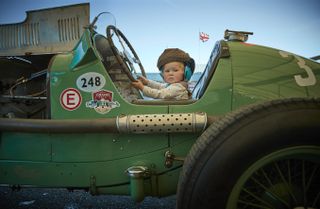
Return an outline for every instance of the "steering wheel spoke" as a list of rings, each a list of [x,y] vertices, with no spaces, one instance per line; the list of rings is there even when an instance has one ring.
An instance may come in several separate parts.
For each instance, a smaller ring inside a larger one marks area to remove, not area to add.
[[[136,81],[136,79],[135,78],[137,74],[136,69],[134,65],[137,64],[139,67],[141,73],[145,78],[146,76],[145,71],[143,66],[138,56],[132,46],[127,39],[119,29],[112,25],[111,25],[107,27],[107,37],[112,50],[117,60],[131,81]],[[121,46],[122,50],[120,50],[116,47],[113,39],[114,37],[118,37],[117,38]],[[116,36],[112,36],[115,34]]]

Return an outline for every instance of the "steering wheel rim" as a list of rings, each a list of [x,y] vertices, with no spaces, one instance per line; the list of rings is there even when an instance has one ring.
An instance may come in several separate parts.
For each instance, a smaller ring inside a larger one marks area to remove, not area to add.
[[[135,62],[139,66],[142,76],[146,77],[146,74],[143,66],[137,54],[130,43],[124,35],[119,29],[112,25],[111,25],[107,27],[107,38],[113,52],[118,62],[121,66],[124,71],[128,76],[131,81],[136,81],[132,74],[136,71],[133,65]],[[117,37],[123,49],[122,54],[124,55],[121,55],[119,51],[115,45],[112,39],[114,33]],[[128,52],[126,51],[121,39],[125,42],[126,45],[130,50],[133,55],[134,60],[132,58]]]

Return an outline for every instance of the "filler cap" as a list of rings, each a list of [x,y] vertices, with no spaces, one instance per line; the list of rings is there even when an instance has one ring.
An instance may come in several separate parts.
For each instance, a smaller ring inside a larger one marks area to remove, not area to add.
[[[253,35],[253,32],[238,31],[234,31],[226,29],[224,34],[224,38],[229,41],[237,41],[246,42],[248,39],[248,35]]]

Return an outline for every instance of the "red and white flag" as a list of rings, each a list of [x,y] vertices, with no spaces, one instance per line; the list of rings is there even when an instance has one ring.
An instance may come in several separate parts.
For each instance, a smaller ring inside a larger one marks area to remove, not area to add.
[[[209,35],[203,32],[200,32],[199,37],[202,42],[205,42],[209,40]]]

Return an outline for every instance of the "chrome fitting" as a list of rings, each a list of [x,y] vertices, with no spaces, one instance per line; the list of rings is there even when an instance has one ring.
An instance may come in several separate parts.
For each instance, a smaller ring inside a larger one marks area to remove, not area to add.
[[[144,177],[146,177],[148,173],[148,168],[144,166],[132,166],[127,169],[126,172],[130,178],[130,192],[132,199],[136,201],[136,202],[140,202],[144,199],[145,195],[144,190]]]
[[[207,117],[206,113],[202,112],[198,112],[196,113],[183,113],[161,114],[153,114],[131,115],[125,115],[117,117],[117,128],[120,133],[181,133],[200,132],[204,130],[207,124]]]

